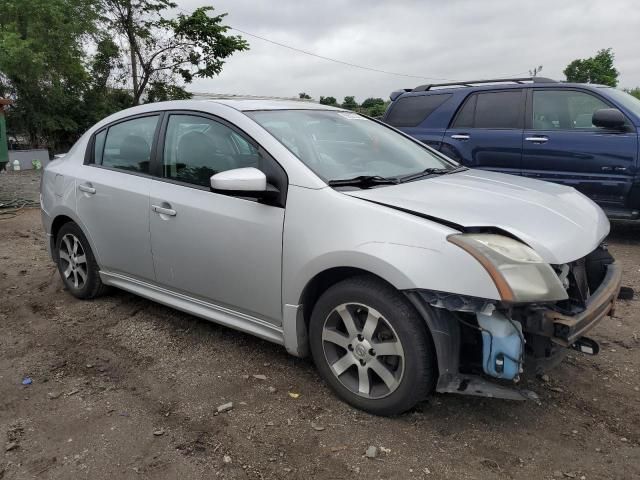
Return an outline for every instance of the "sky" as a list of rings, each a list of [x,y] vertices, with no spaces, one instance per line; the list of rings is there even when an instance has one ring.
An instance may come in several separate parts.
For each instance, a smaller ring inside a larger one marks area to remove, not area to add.
[[[541,76],[564,80],[563,70],[573,59],[593,56],[599,49],[611,47],[615,54],[615,65],[620,73],[620,88],[640,87],[640,65],[637,40],[640,29],[640,11],[636,0],[538,0],[534,1],[508,0],[324,0],[320,1],[288,0],[177,0],[180,9],[189,12],[201,5],[213,5],[217,13],[227,12],[226,24],[256,35],[320,55],[372,68],[409,75],[400,76],[368,71],[331,62],[300,53],[245,35],[251,50],[234,54],[218,77],[196,80],[188,89],[195,92],[292,97],[303,91],[317,99],[321,96],[334,96],[340,101],[347,95],[354,95],[359,102],[368,97],[388,98],[390,91],[430,83],[528,75],[529,69],[542,64]]]

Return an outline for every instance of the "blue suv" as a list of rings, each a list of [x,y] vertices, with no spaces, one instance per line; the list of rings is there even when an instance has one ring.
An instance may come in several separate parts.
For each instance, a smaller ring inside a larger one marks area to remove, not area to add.
[[[640,220],[640,171],[639,156],[640,100],[620,90],[602,85],[563,83],[541,77],[533,77],[425,85],[393,92],[390,97],[392,101],[383,118],[386,122],[469,167],[525,176],[572,186],[598,203],[610,218]]]

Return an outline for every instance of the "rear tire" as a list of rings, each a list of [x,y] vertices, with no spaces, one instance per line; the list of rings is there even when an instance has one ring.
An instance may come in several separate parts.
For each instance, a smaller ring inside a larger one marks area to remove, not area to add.
[[[101,295],[106,289],[99,276],[99,269],[92,251],[84,234],[77,224],[70,222],[61,227],[56,238],[56,256],[58,269],[63,282],[71,294],[80,299],[92,299]]]
[[[319,298],[312,313],[310,324],[310,345],[313,358],[319,373],[341,399],[353,406],[373,414],[386,416],[399,414],[413,407],[433,390],[437,374],[437,367],[432,340],[424,321],[402,294],[389,285],[373,277],[363,276],[346,279],[332,286]]]

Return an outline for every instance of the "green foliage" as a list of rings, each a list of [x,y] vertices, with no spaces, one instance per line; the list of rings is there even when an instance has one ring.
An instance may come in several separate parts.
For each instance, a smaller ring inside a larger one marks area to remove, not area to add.
[[[351,110],[355,110],[358,106],[354,96],[345,96],[342,104],[342,108],[348,109]]]
[[[54,151],[74,141],[78,131],[87,127],[81,98],[91,80],[84,65],[85,55],[83,44],[95,30],[95,23],[98,13],[92,0],[3,0],[0,9],[0,95],[9,97],[17,101],[7,116],[9,131],[26,134],[33,146],[48,144]]]
[[[312,97],[306,93],[305,92],[301,92],[300,94],[299,92],[299,98],[302,99],[311,99]]]
[[[381,117],[385,112],[390,102],[386,101],[381,98],[372,98],[372,97],[365,99],[359,106],[354,96],[346,96],[341,106],[343,108],[349,109],[373,117]],[[319,103],[325,105],[338,106],[336,98],[331,96],[320,96]]]
[[[388,103],[384,102],[381,104],[376,104],[371,107],[363,113],[367,114],[368,116],[375,117],[381,117],[385,112],[387,108],[388,104]]]
[[[631,95],[639,99],[640,99],[640,87],[637,87],[632,89],[626,90],[625,91]]]
[[[140,103],[151,83],[161,83],[167,86],[164,93],[176,92],[181,95],[177,80],[189,83],[195,78],[210,78],[219,74],[227,58],[237,51],[248,50],[249,44],[239,36],[227,35],[228,27],[222,24],[225,14],[210,16],[214,9],[209,6],[198,8],[190,15],[180,13],[176,18],[169,19],[163,16],[167,9],[176,8],[176,4],[169,0],[102,0],[108,28],[128,47],[126,54],[128,65],[127,69],[129,84],[132,88],[134,104]]]
[[[614,66],[614,54],[611,48],[599,50],[595,56],[584,59],[576,59],[569,64],[564,71],[567,81],[579,83],[592,83],[606,85],[614,87],[618,85],[618,78],[619,72]]]
[[[192,98],[192,94],[188,92],[182,87],[178,85],[169,84],[158,81],[151,83],[147,91],[147,103],[151,103],[156,102],[172,100],[184,100]]]
[[[337,105],[337,101],[335,97],[329,96],[328,97],[320,96],[319,103],[325,105],[335,106]]]
[[[123,78],[122,71],[123,67],[120,57],[120,50],[117,44],[109,37],[104,36],[98,40],[95,53],[89,64],[89,70],[92,81],[85,91],[82,100],[84,105],[83,112],[86,116],[84,123],[87,128],[103,118],[117,111],[130,107],[133,103],[133,97],[130,91],[120,88],[115,88],[111,85],[120,83]]]
[[[190,15],[181,14],[169,20],[162,15],[176,6],[171,0],[0,0],[0,94],[16,101],[7,114],[9,132],[16,134],[25,134],[32,146],[46,146],[54,152],[65,151],[89,127],[110,114],[141,102],[190,98],[183,85],[199,77],[211,77],[220,73],[226,59],[235,52],[248,49],[248,45],[242,38],[226,34],[228,27],[222,24],[225,14],[210,16],[213,7],[198,8]]]
[[[369,109],[377,105],[384,105],[385,101],[381,98],[371,98],[371,97],[366,99],[362,102],[361,107],[365,109]]]

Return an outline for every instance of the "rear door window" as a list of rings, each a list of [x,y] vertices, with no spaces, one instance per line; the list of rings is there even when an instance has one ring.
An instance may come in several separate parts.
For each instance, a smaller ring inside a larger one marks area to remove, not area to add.
[[[112,125],[107,132],[102,155],[102,166],[129,171],[145,173],[149,173],[151,150],[159,115],[137,118]],[[96,138],[95,144],[98,148],[100,133]],[[95,162],[99,164],[99,157],[95,156]]]
[[[521,89],[495,92],[482,92],[471,95],[460,110],[454,121],[453,128],[459,128],[511,129],[521,129],[523,125],[523,115],[524,97]]]
[[[399,99],[394,103],[388,115],[385,120],[387,124],[398,127],[413,127],[419,125],[441,105],[453,95],[449,94],[438,94],[436,95],[406,96]]]

